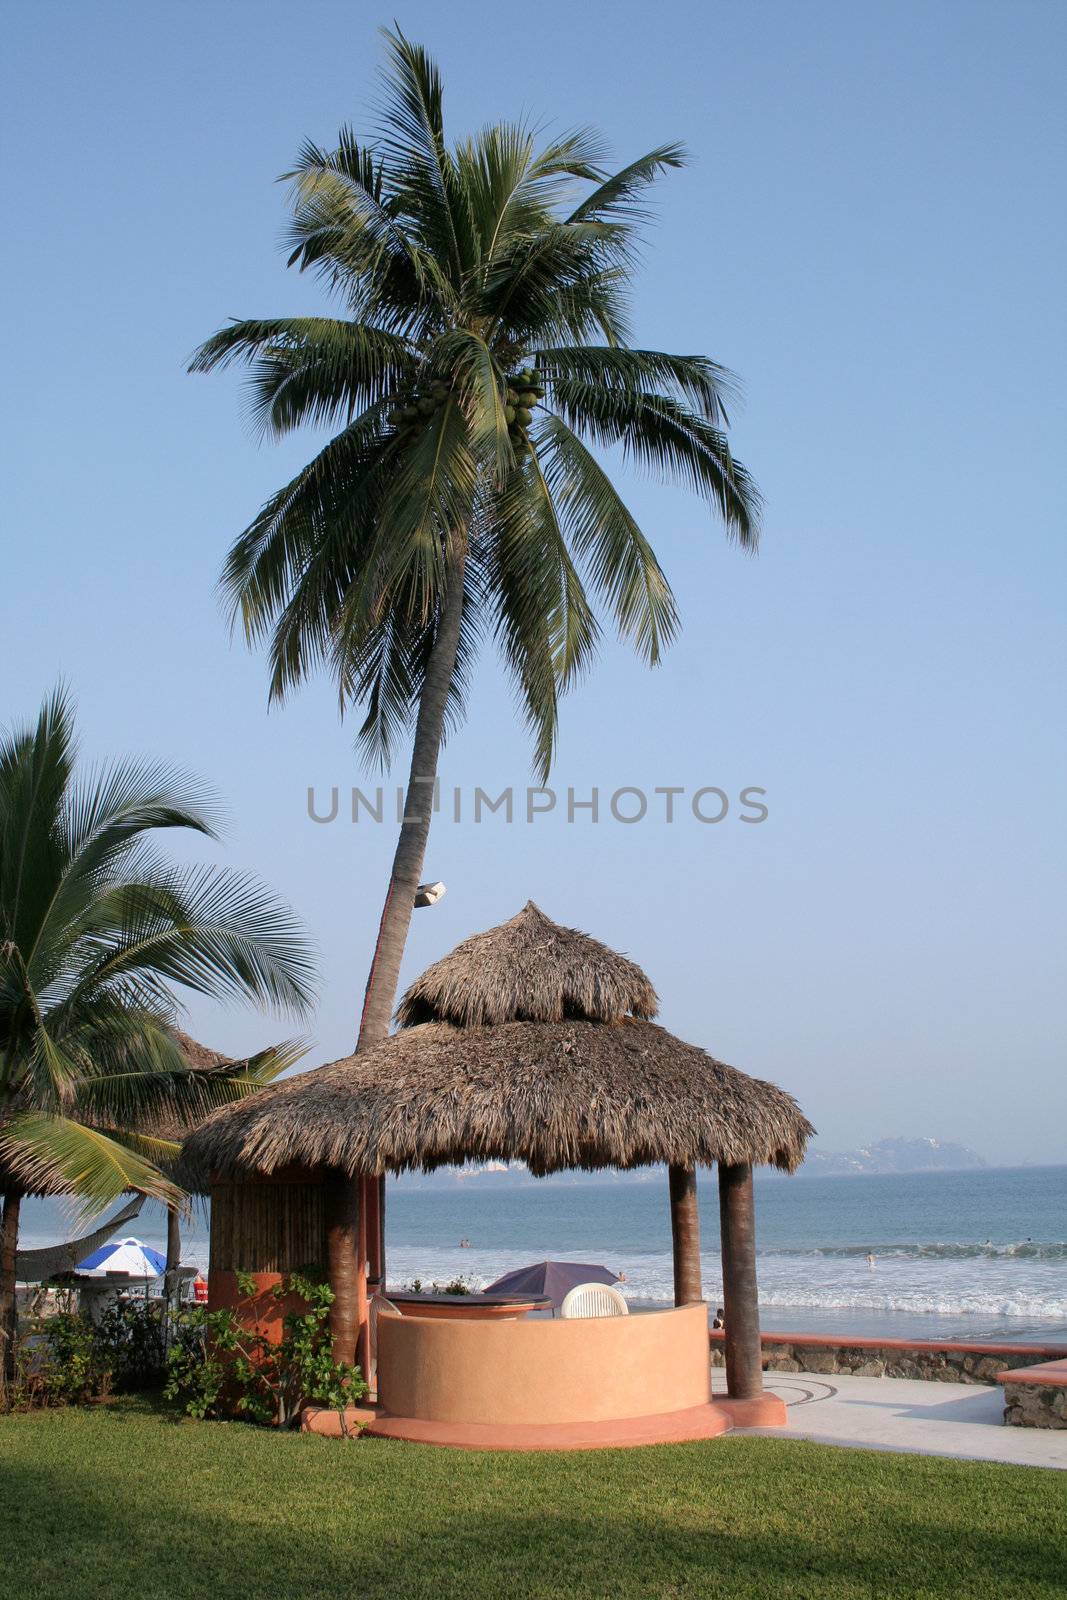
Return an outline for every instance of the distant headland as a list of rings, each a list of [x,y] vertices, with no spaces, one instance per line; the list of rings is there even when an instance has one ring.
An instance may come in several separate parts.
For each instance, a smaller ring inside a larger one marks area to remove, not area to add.
[[[898,1137],[882,1139],[866,1147],[848,1151],[827,1151],[812,1146],[800,1170],[800,1176],[825,1176],[859,1174],[898,1174],[928,1171],[947,1171],[983,1168],[989,1165],[984,1158],[962,1144],[942,1141],[932,1138],[911,1138]]]
[[[961,1144],[929,1138],[885,1138],[851,1151],[830,1151],[812,1147],[796,1176],[800,1177],[878,1175],[980,1169],[990,1165],[982,1156]],[[402,1180],[404,1187],[437,1189],[473,1185],[480,1188],[549,1184],[596,1185],[655,1181],[659,1175],[656,1168],[641,1168],[630,1171],[601,1170],[589,1172],[570,1171],[542,1179],[533,1178],[523,1163],[492,1160],[456,1168],[442,1168],[431,1174],[407,1173]],[[761,1169],[758,1178],[781,1176],[772,1169]]]

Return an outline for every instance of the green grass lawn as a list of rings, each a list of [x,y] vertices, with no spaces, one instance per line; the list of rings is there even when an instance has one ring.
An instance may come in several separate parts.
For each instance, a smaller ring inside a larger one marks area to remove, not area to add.
[[[889,1597],[1064,1596],[1067,1579],[1067,1475],[1045,1470],[836,1449],[800,1442],[735,1437],[689,1445],[575,1454],[476,1454],[368,1440],[347,1443],[232,1425],[181,1422],[137,1399],[103,1407],[0,1418],[0,1597],[160,1600],[366,1596],[490,1596],[513,1600],[536,1596]]]

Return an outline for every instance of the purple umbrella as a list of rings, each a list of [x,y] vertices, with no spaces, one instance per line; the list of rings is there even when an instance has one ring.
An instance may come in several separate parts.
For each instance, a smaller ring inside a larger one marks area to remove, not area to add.
[[[619,1275],[602,1266],[575,1262],[545,1261],[509,1272],[490,1285],[484,1292],[517,1295],[527,1294],[547,1297],[558,1307],[570,1289],[580,1284],[591,1283],[613,1284],[620,1281]]]

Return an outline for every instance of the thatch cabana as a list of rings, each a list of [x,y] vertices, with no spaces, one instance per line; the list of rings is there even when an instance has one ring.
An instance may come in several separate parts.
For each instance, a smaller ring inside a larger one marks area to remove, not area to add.
[[[354,1358],[358,1322],[365,1322],[365,1282],[351,1286],[349,1265],[365,1270],[366,1222],[353,1211],[354,1179],[482,1159],[523,1160],[537,1176],[569,1169],[629,1168],[660,1163],[668,1165],[677,1305],[702,1300],[696,1167],[718,1164],[730,1395],[756,1395],[761,1386],[751,1175],[754,1163],[795,1170],[813,1130],[790,1095],[772,1084],[748,1076],[656,1026],[657,996],[641,968],[587,935],[559,927],[531,903],[508,923],[466,940],[417,979],[400,1002],[397,1034],[369,1050],[276,1084],[209,1117],[184,1144],[185,1180],[212,1194],[212,1269],[284,1272],[306,1262],[315,1244],[328,1261],[335,1293],[334,1345],[342,1359]]]

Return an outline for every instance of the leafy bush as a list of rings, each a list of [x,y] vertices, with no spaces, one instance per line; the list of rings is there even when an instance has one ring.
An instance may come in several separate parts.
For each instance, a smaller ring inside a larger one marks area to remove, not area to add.
[[[265,1336],[253,1314],[260,1290],[251,1274],[236,1274],[243,1301],[235,1308],[211,1312],[197,1306],[179,1314],[168,1356],[169,1376],[164,1391],[169,1398],[181,1400],[188,1415],[202,1419],[233,1412],[261,1425],[291,1426],[304,1403],[321,1404],[337,1411],[343,1437],[351,1434],[345,1408],[367,1395],[367,1387],[358,1366],[334,1362],[328,1325],[329,1309],[335,1297],[328,1285],[298,1274],[289,1275],[269,1292],[278,1300],[294,1294],[305,1302],[306,1310],[285,1315],[283,1339],[276,1344]]]
[[[96,1326],[96,1341],[103,1357],[110,1365],[116,1390],[133,1390],[156,1386],[162,1383],[167,1371],[167,1356],[172,1330],[172,1318],[161,1305],[135,1299],[115,1301],[106,1308]]]
[[[138,1299],[115,1300],[105,1308],[96,1323],[84,1314],[66,1311],[37,1320],[30,1335],[20,1338],[13,1377],[0,1390],[0,1411],[86,1403],[117,1391],[139,1390],[160,1385],[168,1373],[168,1349],[176,1330],[173,1313],[157,1304]]]
[[[201,1419],[216,1415],[226,1377],[226,1368],[216,1354],[221,1342],[224,1346],[230,1332],[231,1312],[209,1313],[201,1304],[179,1313],[173,1339],[168,1354],[168,1375],[163,1392],[169,1399],[180,1398],[188,1415]]]
[[[3,1409],[16,1410],[84,1403],[106,1397],[112,1389],[113,1368],[91,1320],[79,1314],[62,1313],[48,1319],[38,1337],[21,1341],[16,1352],[13,1374],[3,1389]]]
[[[112,1388],[113,1372],[106,1349],[97,1336],[97,1330],[87,1317],[77,1314],[61,1314],[49,1319],[45,1332],[46,1354],[40,1369],[48,1404],[83,1403],[106,1396]]]

